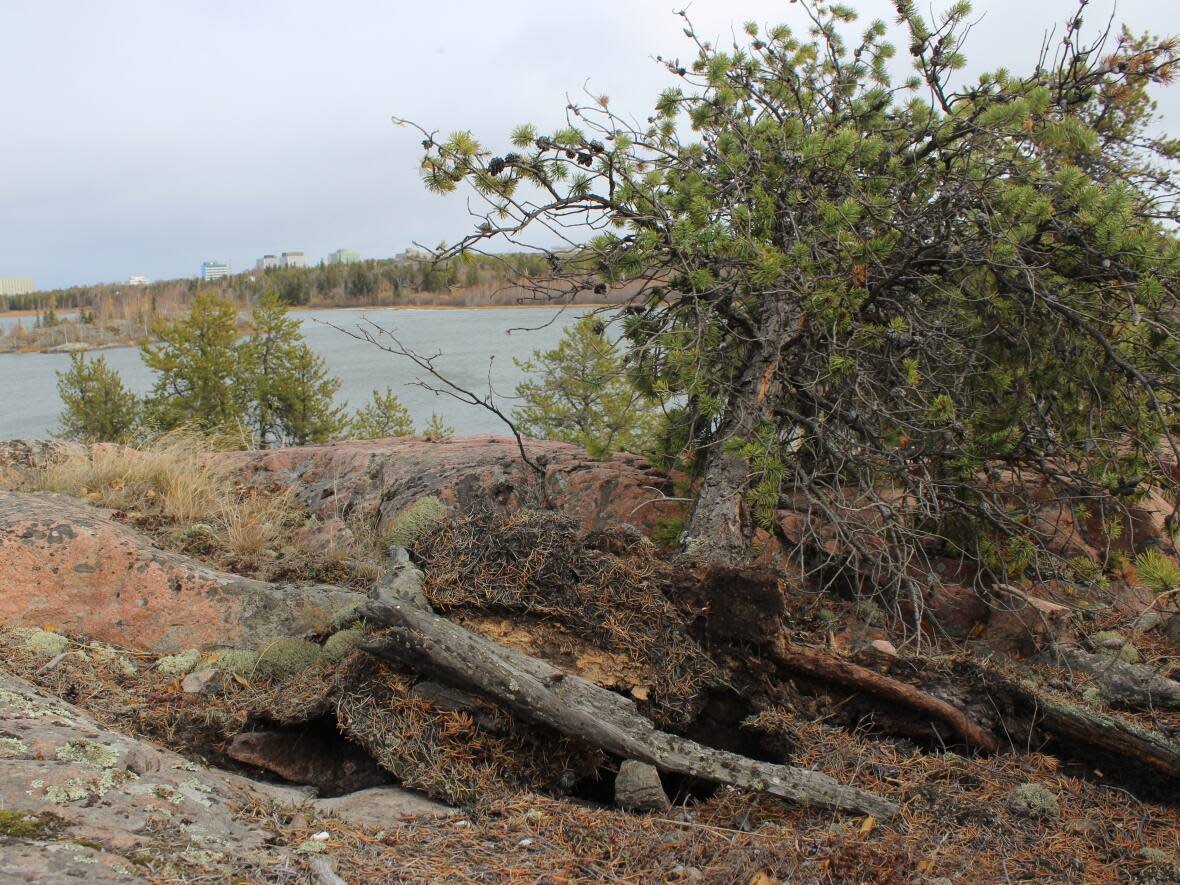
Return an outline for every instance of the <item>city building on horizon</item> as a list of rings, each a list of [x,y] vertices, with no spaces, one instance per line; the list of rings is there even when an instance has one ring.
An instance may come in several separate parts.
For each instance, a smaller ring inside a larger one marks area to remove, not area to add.
[[[132,286],[147,286],[149,281],[144,275],[131,275],[127,281],[127,285]]]
[[[9,296],[30,294],[35,291],[35,287],[33,279],[29,277],[0,277],[0,296]]]
[[[286,268],[307,268],[307,261],[305,255],[302,251],[292,251],[290,252],[282,252],[280,258],[280,266]]]
[[[207,282],[228,277],[230,273],[230,268],[228,263],[216,261],[204,261],[201,265],[201,270],[200,277],[203,281]]]
[[[273,254],[267,254],[256,260],[256,270],[264,270],[273,269],[279,267],[279,259],[277,255]]]
[[[339,249],[328,254],[327,259],[327,264],[343,264],[356,263],[361,260],[359,253],[355,250],[351,249]]]

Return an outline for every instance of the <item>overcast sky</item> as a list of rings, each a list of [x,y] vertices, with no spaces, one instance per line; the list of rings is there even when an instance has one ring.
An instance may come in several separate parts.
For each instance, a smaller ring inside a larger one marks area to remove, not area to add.
[[[614,111],[644,117],[668,80],[653,56],[692,55],[669,0],[597,0],[587,3],[348,0],[263,2],[255,0],[0,0],[0,275],[32,276],[40,288],[124,279],[135,273],[157,278],[195,275],[202,259],[224,259],[242,271],[264,252],[303,249],[314,262],[338,247],[356,248],[366,257],[389,257],[412,243],[455,239],[469,227],[463,195],[440,197],[424,192],[418,177],[419,135],[389,122],[394,114],[446,131],[468,127],[490,142],[521,121],[552,127],[561,120],[567,94],[608,94]],[[976,25],[967,48],[974,71],[1005,65],[1028,69],[1046,28],[1067,18],[1073,0],[975,0]],[[746,20],[802,26],[799,6],[782,0],[694,0],[689,10],[701,34],[725,39]],[[1175,0],[1121,0],[1116,16],[1137,30],[1180,31]],[[1179,85],[1160,97],[1168,129],[1180,129]],[[888,0],[852,0],[866,20],[880,15],[892,23]],[[1094,0],[1087,24],[1101,25],[1114,7],[1111,0]]]

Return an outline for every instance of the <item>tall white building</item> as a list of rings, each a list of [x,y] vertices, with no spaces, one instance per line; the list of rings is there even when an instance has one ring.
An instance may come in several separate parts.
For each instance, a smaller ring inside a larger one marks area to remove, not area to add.
[[[201,267],[201,271],[200,278],[206,282],[224,278],[230,274],[230,268],[228,263],[213,261],[203,261]]]
[[[32,293],[35,289],[33,278],[25,277],[0,277],[0,296],[22,295]]]
[[[302,251],[282,252],[280,259],[280,265],[286,268],[307,267],[307,259]]]
[[[256,270],[264,270],[273,269],[280,266],[278,256],[271,254],[267,254],[256,260]]]
[[[339,249],[328,254],[327,259],[327,264],[340,264],[355,263],[360,261],[360,255],[356,250],[348,249]]]
[[[144,286],[148,285],[148,279],[142,275],[133,275],[128,278],[127,285],[132,286]]]

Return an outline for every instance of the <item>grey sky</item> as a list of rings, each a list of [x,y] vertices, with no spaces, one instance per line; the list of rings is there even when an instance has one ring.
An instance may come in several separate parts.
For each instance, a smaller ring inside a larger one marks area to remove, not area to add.
[[[386,257],[417,241],[454,240],[469,224],[462,196],[437,197],[424,192],[417,177],[418,136],[389,122],[393,113],[445,131],[468,127],[490,142],[521,121],[552,127],[562,119],[566,93],[580,94],[587,79],[594,94],[610,94],[612,110],[644,116],[667,77],[651,57],[691,54],[668,0],[600,0],[590,3],[335,0],[331,2],[224,0],[74,0],[5,0],[0,5],[0,114],[0,275],[32,275],[40,287],[119,280],[140,272],[154,278],[194,275],[202,259],[222,259],[243,270],[264,252],[303,248],[314,262],[336,247],[354,247],[367,257]],[[1029,67],[1046,28],[1070,14],[1073,0],[975,0],[978,23],[966,48],[974,71],[1008,65],[1018,70]],[[799,7],[784,0],[694,0],[689,10],[701,33],[725,39],[746,20],[803,26]],[[1180,32],[1174,0],[1122,0],[1116,17],[1138,30]],[[892,22],[888,0],[851,0],[865,20],[879,16]],[[1160,97],[1169,130],[1180,117],[1179,85]],[[1088,23],[1099,27],[1114,6],[1111,0],[1094,0]]]

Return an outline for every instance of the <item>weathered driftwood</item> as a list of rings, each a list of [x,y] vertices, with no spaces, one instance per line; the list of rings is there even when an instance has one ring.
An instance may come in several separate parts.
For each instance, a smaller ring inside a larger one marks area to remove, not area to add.
[[[968,746],[989,753],[997,752],[999,744],[995,736],[974,722],[956,707],[917,688],[867,668],[814,649],[796,647],[781,641],[774,647],[774,655],[778,663],[785,668],[825,682],[834,683],[890,701],[943,722],[957,733]]]
[[[1030,683],[1007,680],[1005,689],[1031,711],[1034,724],[1059,738],[1069,741],[1072,745],[1100,749],[1126,757],[1173,777],[1180,778],[1180,744],[1159,733],[1147,730],[1118,718],[1058,700]]]
[[[1180,682],[1162,676],[1150,668],[1122,661],[1112,654],[1092,654],[1074,646],[1058,646],[1045,652],[1041,657],[1047,663],[1071,670],[1094,675],[1094,684],[1102,698],[1113,706],[1129,709],[1151,709],[1180,710]]]
[[[364,619],[394,628],[379,641],[361,645],[366,652],[406,665],[420,673],[478,693],[527,718],[623,758],[646,762],[659,769],[772,794],[798,803],[867,814],[884,819],[894,816],[898,806],[878,796],[840,783],[820,772],[755,761],[735,754],[706,747],[684,738],[662,732],[640,713],[631,700],[518,651],[499,645],[408,601],[389,599],[367,603],[358,612]]]

